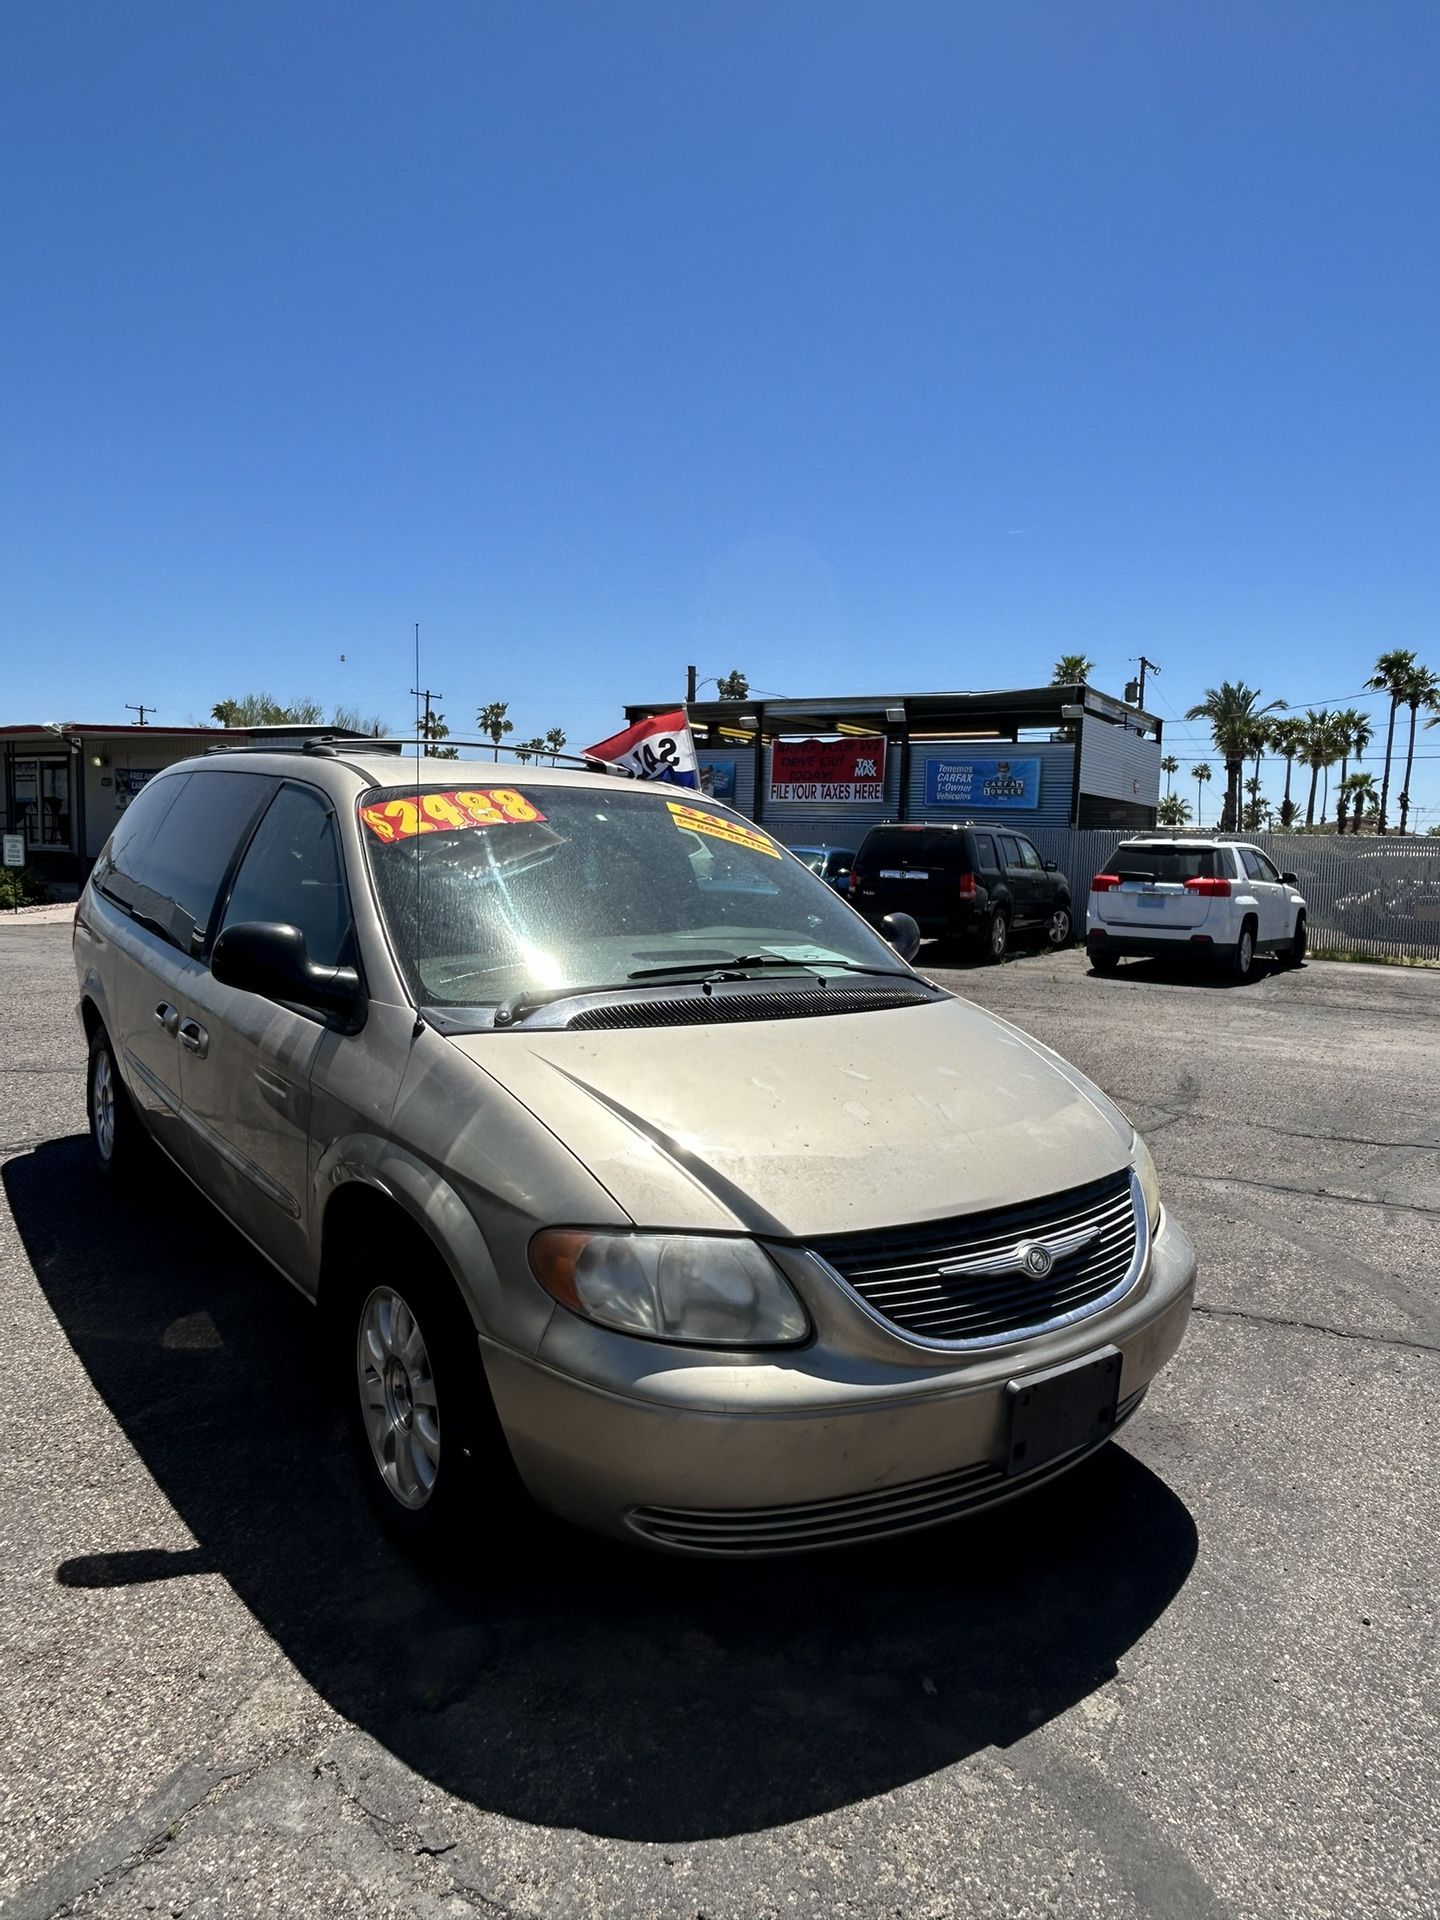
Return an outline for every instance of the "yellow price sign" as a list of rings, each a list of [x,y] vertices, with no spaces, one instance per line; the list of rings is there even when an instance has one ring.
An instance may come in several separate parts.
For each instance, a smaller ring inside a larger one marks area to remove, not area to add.
[[[677,828],[697,832],[718,840],[778,859],[782,856],[779,849],[757,829],[700,808],[669,800],[667,806]]]
[[[433,790],[395,797],[359,808],[359,817],[370,833],[386,844],[432,832],[542,822],[545,817],[530,801],[513,789]]]

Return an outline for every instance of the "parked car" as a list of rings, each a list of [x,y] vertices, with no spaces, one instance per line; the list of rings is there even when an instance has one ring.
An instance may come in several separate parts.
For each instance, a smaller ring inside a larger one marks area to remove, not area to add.
[[[1069,882],[1054,861],[1045,860],[1025,835],[1005,827],[895,823],[873,827],[857,852],[850,880],[850,902],[875,926],[891,911],[902,910],[916,919],[924,935],[958,941],[993,961],[1002,960],[1014,935],[1040,936],[1056,950],[1069,946],[1074,934]]]
[[[1220,969],[1241,981],[1250,977],[1257,954],[1271,954],[1290,967],[1302,964],[1308,943],[1308,908],[1292,872],[1281,872],[1259,847],[1216,839],[1137,838],[1118,845],[1106,868],[1091,883],[1087,921],[1087,954],[1096,972],[1112,972],[1126,955],[1190,959]]]
[[[471,1543],[521,1489],[569,1520],[677,1553],[747,1555],[827,1546],[924,1527],[1019,1494],[1075,1464],[1131,1415],[1185,1330],[1196,1269],[1191,1243],[1162,1206],[1152,1159],[1132,1127],[1099,1090],[1042,1045],[922,978],[822,882],[749,821],[705,797],[573,770],[397,758],[338,744],[319,751],[238,750],[157,774],[118,823],[78,903],[74,939],[93,1151],[102,1174],[135,1178],[153,1141],[318,1309],[372,1499],[392,1532],[421,1547]],[[745,883],[696,873],[695,839],[711,841]]]
[[[794,846],[789,850],[837,891],[843,894],[848,893],[848,883],[855,857],[855,849],[823,846]]]

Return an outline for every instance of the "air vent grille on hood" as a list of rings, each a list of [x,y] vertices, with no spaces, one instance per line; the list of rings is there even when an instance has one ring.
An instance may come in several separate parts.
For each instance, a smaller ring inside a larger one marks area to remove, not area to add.
[[[638,999],[584,1009],[565,1022],[567,1030],[628,1029],[815,1017],[932,1004],[933,996],[916,990],[829,988],[797,991],[771,991]]]

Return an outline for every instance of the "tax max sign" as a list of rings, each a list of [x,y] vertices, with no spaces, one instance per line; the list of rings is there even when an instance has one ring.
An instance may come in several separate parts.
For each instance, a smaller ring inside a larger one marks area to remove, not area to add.
[[[930,757],[925,764],[925,797],[927,805],[983,810],[987,809],[1034,810],[1039,806],[1040,764],[1039,758],[985,759]]]

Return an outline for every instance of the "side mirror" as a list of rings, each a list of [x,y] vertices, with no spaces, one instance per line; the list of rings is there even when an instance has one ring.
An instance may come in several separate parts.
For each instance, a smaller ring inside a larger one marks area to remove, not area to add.
[[[1058,872],[1058,862],[1048,859],[1044,863],[1045,870],[1048,872]]]
[[[275,1001],[290,1002],[353,1018],[361,1007],[361,986],[355,968],[310,963],[304,933],[296,926],[278,923],[248,922],[226,928],[215,942],[210,961],[212,976],[223,984]]]
[[[895,912],[885,916],[880,929],[884,937],[904,961],[911,962],[917,956],[921,942],[921,931],[913,917],[903,912]]]
[[[1281,872],[1281,879],[1282,883],[1294,886],[1298,886],[1298,879],[1295,873],[1287,870]]]
[[[832,883],[839,885],[847,882],[852,869],[848,867],[838,867],[831,874]]]

